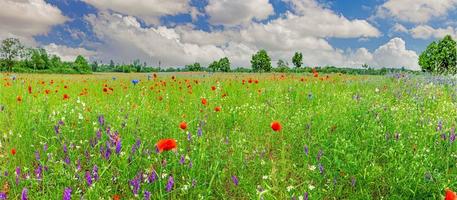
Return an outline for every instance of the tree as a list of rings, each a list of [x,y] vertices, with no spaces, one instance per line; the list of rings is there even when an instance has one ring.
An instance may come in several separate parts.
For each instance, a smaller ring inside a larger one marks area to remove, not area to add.
[[[434,41],[428,46],[424,52],[422,52],[419,58],[419,64],[423,71],[441,74],[445,74],[449,73],[453,74],[457,73],[457,43],[453,40],[451,36],[447,35],[441,40],[438,43]]]
[[[300,68],[302,66],[303,62],[303,56],[301,52],[295,52],[295,53],[292,59],[292,63],[294,64],[296,68]]]
[[[196,62],[196,63],[189,65],[186,66],[187,70],[192,71],[201,71],[202,69],[200,63]]]
[[[99,66],[97,61],[94,61],[92,64],[92,70],[93,72],[97,72]]]
[[[214,61],[207,67],[214,72],[218,71],[220,67],[219,66],[219,62],[218,61]]]
[[[271,60],[266,51],[265,50],[261,50],[252,56],[251,63],[253,71],[258,72],[263,71],[267,72],[271,71]]]
[[[13,66],[15,61],[19,58],[24,56],[24,47],[19,40],[20,39],[12,38],[8,38],[4,40],[3,40],[0,48],[0,52],[1,58],[3,58],[6,64],[7,68],[8,71],[12,71]]]
[[[140,61],[141,60],[138,59],[134,60],[134,61],[132,65],[133,65],[133,68],[135,68],[136,72],[141,72],[142,71],[142,67],[140,63]]]
[[[34,69],[36,70],[40,70],[49,69],[51,63],[48,55],[45,49],[41,48],[37,48],[39,49],[35,49],[31,50],[31,63]]]
[[[91,71],[90,67],[87,61],[83,56],[79,55],[78,55],[74,63],[74,69],[79,72],[82,73],[86,73]]]
[[[225,58],[220,59],[218,63],[218,66],[221,71],[225,72],[229,72],[231,67],[231,65],[229,59],[227,57],[223,57]]]

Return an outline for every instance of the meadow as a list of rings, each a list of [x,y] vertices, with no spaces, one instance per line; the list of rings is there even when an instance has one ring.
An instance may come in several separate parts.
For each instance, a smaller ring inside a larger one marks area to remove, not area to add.
[[[455,85],[457,81],[451,77],[420,76],[404,74],[392,74],[384,76],[357,76],[337,74],[314,74],[192,73],[114,74],[63,75],[1,74],[0,94],[0,199],[51,199],[298,199],[442,199],[446,188],[457,189],[457,159],[455,137],[457,91]]]

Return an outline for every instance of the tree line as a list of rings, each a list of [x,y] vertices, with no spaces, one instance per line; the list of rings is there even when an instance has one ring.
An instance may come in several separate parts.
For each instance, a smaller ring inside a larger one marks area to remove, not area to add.
[[[273,68],[271,63],[271,59],[266,50],[260,50],[251,57],[251,68],[245,67],[232,68],[229,58],[224,57],[214,61],[206,67],[202,67],[198,62],[184,66],[183,68],[166,67],[166,68],[148,66],[146,62],[142,62],[138,59],[129,64],[119,63],[115,63],[112,59],[108,64],[96,61],[89,63],[87,59],[80,55],[72,62],[68,62],[62,61],[60,57],[56,55],[51,55],[42,48],[25,48],[18,39],[13,38],[9,38],[1,41],[0,52],[0,71],[4,71],[26,73],[78,73],[82,74],[96,72],[121,72],[125,73],[136,72],[169,72],[192,71],[219,72],[280,72],[284,73],[288,72],[297,73],[312,72],[312,67],[303,67],[303,54],[296,51],[292,58],[293,68],[289,67],[289,63],[281,59],[277,63],[277,67]],[[343,68],[331,66],[315,67],[322,73],[364,74],[379,75],[396,72],[404,72],[409,70],[403,69],[391,69],[387,68],[377,69],[370,68],[368,65],[364,64],[362,69],[350,68]]]

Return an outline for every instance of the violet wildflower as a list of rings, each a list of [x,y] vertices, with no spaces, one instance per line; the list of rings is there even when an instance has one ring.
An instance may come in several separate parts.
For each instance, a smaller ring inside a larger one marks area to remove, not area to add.
[[[16,178],[15,176],[16,181],[16,185],[20,184],[19,183],[19,179],[21,175],[21,171],[20,167],[16,167]]]
[[[166,191],[168,192],[172,192],[171,191],[173,188],[174,184],[174,180],[173,176],[170,176],[167,183],[166,187]]]
[[[323,174],[324,172],[324,167],[320,162],[319,165],[318,165],[320,173]]]
[[[182,166],[185,162],[185,158],[184,155],[181,155],[179,162]]]
[[[239,182],[238,178],[236,178],[238,177],[234,175],[231,177],[233,182],[235,186],[238,186]]]
[[[186,132],[188,133],[187,136],[187,140],[190,141],[192,140],[192,136],[190,132]]]
[[[40,159],[40,155],[38,151],[35,151],[35,157],[36,161],[39,161]]]
[[[323,155],[323,151],[321,150],[320,149],[317,156],[317,160],[320,161],[320,160]]]
[[[439,131],[443,130],[442,129],[442,121],[440,120],[439,119],[438,124],[436,130]]]
[[[79,158],[77,161],[77,171],[81,171],[81,163]]]
[[[450,142],[451,144],[455,141],[456,137],[456,134],[455,133],[451,133],[449,137]]]
[[[40,165],[38,165],[37,170],[36,168],[35,173],[37,180],[41,180],[42,179],[42,175],[43,167]]]
[[[132,190],[134,194],[134,195],[138,195],[138,193],[140,185],[140,177],[135,177],[134,179],[130,181],[130,185],[132,186]]]
[[[309,199],[309,195],[308,192],[305,192],[304,197],[304,198],[302,199],[307,200]]]
[[[85,177],[87,185],[90,187],[92,184],[92,179],[91,175],[89,171],[86,171]]]
[[[152,170],[152,171],[148,177],[148,181],[149,183],[153,183],[154,181],[158,179],[158,178],[157,174],[155,170]]]
[[[191,160],[189,162],[189,168],[192,168],[193,166],[193,164]]]
[[[43,146],[43,150],[46,151],[48,150],[48,144],[44,144]]]
[[[198,137],[201,137],[202,135],[202,128],[200,127],[198,127],[197,134]]]
[[[97,165],[94,165],[92,172],[93,177],[95,181],[98,181],[99,180],[99,176],[98,169]]]
[[[151,193],[149,191],[145,191],[144,194],[144,199],[146,200],[150,200],[151,198]]]
[[[99,115],[98,117],[98,121],[100,125],[100,126],[104,126],[105,122],[105,119],[103,115]]]
[[[138,84],[140,81],[141,80],[135,79],[131,81],[134,86]]]
[[[64,162],[68,165],[70,165],[70,159],[68,155],[67,154],[64,160]]]
[[[304,151],[307,157],[309,154],[309,148],[306,144],[304,147]]]
[[[7,198],[7,197],[6,193],[2,192],[0,192],[0,200],[6,200]]]
[[[63,150],[65,154],[68,152],[67,145],[65,143],[63,146]]]
[[[101,138],[101,131],[99,128],[96,133],[96,137],[99,141]],[[97,139],[95,142],[96,144]]]
[[[351,182],[352,187],[355,187],[356,183],[356,181],[355,177],[352,177]]]
[[[71,188],[65,188],[63,195],[63,200],[71,200],[71,195],[72,191]]]
[[[55,125],[54,128],[55,133],[58,135],[60,133],[60,129],[59,125]]]
[[[447,136],[445,133],[442,133],[441,136],[442,140],[446,140]]]
[[[121,141],[120,139],[116,144],[116,146],[115,153],[119,155],[121,151],[122,146]]]
[[[28,189],[27,188],[23,188],[21,195],[21,200],[28,200]]]

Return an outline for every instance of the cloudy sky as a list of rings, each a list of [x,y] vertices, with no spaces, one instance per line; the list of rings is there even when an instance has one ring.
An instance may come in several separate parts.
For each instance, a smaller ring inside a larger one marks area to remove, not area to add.
[[[305,65],[329,65],[359,67],[365,63],[373,67],[399,67],[404,66],[411,69],[418,69],[417,59],[419,54],[426,48],[427,44],[448,34],[457,37],[457,0],[352,0],[348,1],[340,0],[0,0],[0,39],[11,37],[19,38],[29,46],[42,47],[66,60],[71,60],[80,54],[95,60],[107,63],[110,59],[120,63],[129,63],[136,58],[146,62],[150,65],[179,66],[195,62],[206,65],[216,59],[227,56],[235,67],[249,67],[251,55],[260,49],[266,49],[272,58],[274,65],[278,59],[289,61],[295,51],[303,52]]]

